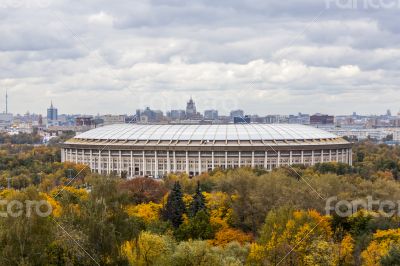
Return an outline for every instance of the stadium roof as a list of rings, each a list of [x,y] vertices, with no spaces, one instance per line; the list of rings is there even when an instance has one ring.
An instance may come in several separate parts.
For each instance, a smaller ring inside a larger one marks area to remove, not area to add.
[[[156,141],[161,142],[187,141],[188,142],[196,141],[205,142],[218,142],[223,141],[227,142],[256,141],[294,141],[317,140],[336,140],[341,138],[333,134],[313,127],[294,124],[251,124],[197,125],[160,125],[138,124],[117,124],[94,129],[78,135],[69,142],[90,140],[88,141],[131,141],[144,142],[142,141],[152,142]]]

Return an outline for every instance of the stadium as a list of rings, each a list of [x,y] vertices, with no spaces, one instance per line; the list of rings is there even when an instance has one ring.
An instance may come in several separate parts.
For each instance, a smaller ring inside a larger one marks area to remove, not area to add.
[[[277,167],[297,164],[312,165],[323,162],[338,162],[352,164],[352,155],[351,144],[342,138],[319,129],[303,125],[287,124],[237,124],[215,125],[169,125],[119,124],[97,128],[78,135],[64,143],[62,147],[62,161],[89,165],[92,171],[102,174],[115,174],[129,178],[140,176],[147,176],[160,178],[169,173],[186,173],[191,176],[219,168],[224,169],[240,167],[250,167],[271,170]]]

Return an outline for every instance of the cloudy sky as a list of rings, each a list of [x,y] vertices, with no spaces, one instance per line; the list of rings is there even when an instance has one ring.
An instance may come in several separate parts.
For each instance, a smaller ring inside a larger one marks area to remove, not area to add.
[[[36,112],[43,114],[52,99],[60,113],[104,114],[109,113],[133,113],[135,109],[150,106],[156,110],[183,109],[188,98],[192,96],[200,110],[216,108],[225,113],[232,109],[242,108],[248,113],[270,114],[311,113],[319,112],[337,114],[356,112],[365,114],[382,113],[391,108],[393,113],[400,111],[400,0],[366,1],[349,7],[347,0],[291,0],[287,1],[267,0],[193,0],[189,1],[173,0],[110,1],[102,0],[0,0],[0,95],[4,95],[6,87],[10,96],[10,111],[14,113]],[[4,103],[0,100],[0,110],[4,110]]]

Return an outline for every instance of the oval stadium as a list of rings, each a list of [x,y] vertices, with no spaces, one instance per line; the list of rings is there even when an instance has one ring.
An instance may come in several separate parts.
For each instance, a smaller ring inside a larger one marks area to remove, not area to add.
[[[242,167],[262,168],[267,170],[271,170],[278,167],[296,164],[303,164],[308,166],[323,162],[338,162],[352,164],[352,157],[351,144],[342,138],[319,129],[307,126],[294,124],[237,124],[215,125],[160,125],[138,124],[119,124],[94,129],[78,135],[64,143],[62,147],[62,161],[78,163],[88,165],[92,171],[102,174],[115,174],[129,178],[140,176],[148,176],[160,178],[170,173],[186,173],[191,176],[219,168],[224,169]]]

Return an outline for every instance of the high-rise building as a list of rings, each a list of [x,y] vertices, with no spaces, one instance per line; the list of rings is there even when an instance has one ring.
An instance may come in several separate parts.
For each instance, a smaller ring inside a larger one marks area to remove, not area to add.
[[[233,121],[235,117],[243,118],[244,116],[244,111],[242,110],[234,110],[230,112],[230,116],[232,121]]]
[[[52,102],[51,101],[51,105],[47,110],[47,120],[50,121],[57,121],[58,119],[58,109],[54,107]]]
[[[191,97],[188,103],[187,101],[186,112],[186,118],[189,119],[190,119],[196,116],[197,114],[196,106],[192,98]]]
[[[58,124],[58,109],[54,107],[52,102],[51,101],[51,105],[47,110],[47,125],[49,126],[53,126]]]
[[[183,110],[171,110],[171,111],[167,113],[167,117],[168,117],[172,120],[184,120],[185,118],[185,111]]]
[[[207,110],[205,111],[204,112],[204,119],[209,120],[217,120],[218,118],[218,110]]]
[[[137,110],[136,113],[137,119],[142,123],[149,123],[160,122],[163,120],[164,116],[162,111],[158,110],[153,110],[149,108],[151,107],[147,107],[143,110]]]

